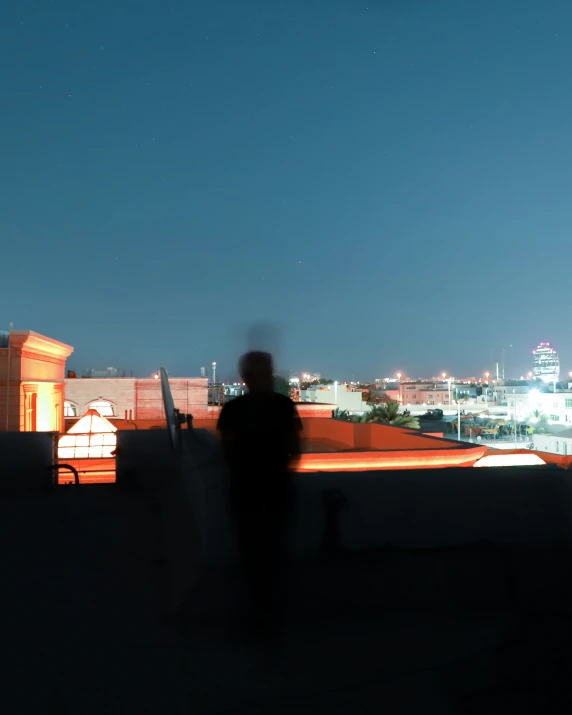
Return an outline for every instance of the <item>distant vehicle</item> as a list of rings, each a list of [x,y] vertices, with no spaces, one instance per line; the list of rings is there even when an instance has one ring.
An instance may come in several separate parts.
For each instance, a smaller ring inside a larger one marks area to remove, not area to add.
[[[436,408],[434,409],[430,409],[423,415],[421,415],[422,418],[429,419],[441,420],[443,417],[443,410]]]

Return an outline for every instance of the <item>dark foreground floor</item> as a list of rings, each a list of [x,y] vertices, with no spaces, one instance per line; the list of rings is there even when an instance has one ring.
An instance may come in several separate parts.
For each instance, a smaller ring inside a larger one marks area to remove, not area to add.
[[[299,565],[290,573],[290,596],[283,647],[279,654],[270,654],[241,639],[234,626],[232,607],[238,586],[233,574],[209,573],[176,626],[164,617],[164,577],[156,507],[150,498],[120,492],[113,486],[59,489],[48,498],[7,496],[0,504],[0,535],[3,547],[3,587],[0,593],[3,650],[2,689],[3,713],[121,713],[277,713],[457,713],[558,712],[568,691],[572,621],[566,611],[566,598],[554,612],[536,607],[536,615],[525,614],[517,592],[524,586],[511,574],[502,551],[486,546],[423,553],[393,549],[352,555],[337,561]],[[550,568],[560,562],[563,594],[568,587],[570,564],[558,554]]]

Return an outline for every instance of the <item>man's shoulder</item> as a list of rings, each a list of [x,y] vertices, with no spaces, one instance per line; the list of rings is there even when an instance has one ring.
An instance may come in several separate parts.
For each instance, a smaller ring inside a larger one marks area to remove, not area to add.
[[[274,398],[279,402],[286,404],[294,405],[294,403],[290,397],[281,393],[276,392],[272,394],[274,394]]]
[[[293,420],[299,421],[299,417],[297,408],[295,403],[290,397],[277,393],[276,396],[275,408],[277,412],[281,413],[283,416]]]
[[[274,393],[274,399],[276,404],[286,409],[295,410],[295,404],[292,399],[288,396],[284,395],[280,393]]]
[[[218,421],[218,429],[224,428],[231,425],[228,424],[235,419],[237,414],[241,412],[244,396],[239,396],[225,403],[221,410]]]
[[[223,408],[223,410],[234,409],[237,404],[241,404],[245,399],[248,395],[239,395],[241,396],[234,397],[230,400],[224,403]]]

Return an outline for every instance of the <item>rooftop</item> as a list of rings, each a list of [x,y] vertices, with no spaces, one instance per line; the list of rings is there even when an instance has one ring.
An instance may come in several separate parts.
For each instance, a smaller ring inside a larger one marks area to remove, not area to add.
[[[10,547],[4,554],[4,577],[11,586],[0,593],[5,620],[2,645],[10,656],[4,664],[4,701],[9,712],[72,712],[101,715],[114,702],[115,711],[124,714],[252,713],[353,715],[359,713],[484,713],[527,712],[540,701],[548,713],[569,694],[567,674],[560,665],[570,642],[569,604],[572,593],[572,574],[569,545],[562,540],[548,544],[472,542],[420,549],[419,531],[404,530],[412,536],[409,544],[396,542],[388,527],[389,545],[383,548],[351,549],[336,556],[318,555],[291,565],[286,637],[281,654],[272,667],[264,653],[243,642],[234,628],[237,580],[233,567],[201,570],[192,548],[175,556],[176,543],[165,540],[163,515],[174,515],[162,489],[125,488],[111,485],[56,489],[46,494],[23,492],[4,495],[0,503],[0,534]],[[181,556],[196,586],[175,619],[167,616],[167,594]],[[434,514],[421,495],[410,494],[418,513],[408,514],[396,492],[394,505],[409,525],[420,520],[435,537],[446,513]],[[550,691],[543,692],[545,675],[550,679]],[[530,519],[530,512],[522,511],[517,517]],[[515,478],[529,478],[522,469]]]

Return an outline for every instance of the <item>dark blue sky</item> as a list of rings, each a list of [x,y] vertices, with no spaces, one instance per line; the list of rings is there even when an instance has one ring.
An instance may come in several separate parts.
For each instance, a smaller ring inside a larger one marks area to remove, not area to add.
[[[337,379],[371,378],[396,372],[480,374],[507,348],[507,370],[520,373],[528,368],[531,347],[548,339],[560,350],[563,370],[572,369],[572,335],[569,328],[569,236],[572,224],[572,4],[567,0],[540,3],[536,0],[434,0],[242,0],[114,0],[5,0],[0,7],[0,59],[2,68],[0,235],[0,321],[47,334],[76,346],[70,368],[117,366],[145,375],[163,363],[174,373],[192,375],[215,359],[224,377],[233,371],[246,324],[264,319],[281,325],[280,367],[318,371]]]

